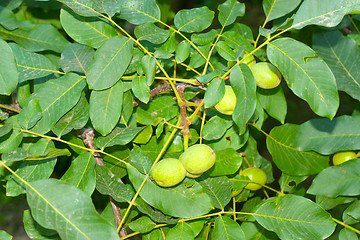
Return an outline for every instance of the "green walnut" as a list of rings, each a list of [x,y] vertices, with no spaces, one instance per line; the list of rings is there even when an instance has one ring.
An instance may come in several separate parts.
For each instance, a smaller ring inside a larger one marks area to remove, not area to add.
[[[215,109],[221,113],[224,114],[228,115],[232,115],[234,110],[236,106],[236,96],[231,86],[227,85],[225,87],[225,92],[223,98],[215,105]]]
[[[200,175],[211,168],[214,164],[216,159],[216,155],[214,150],[210,147],[208,145],[202,144],[196,144],[190,147],[181,154],[179,159],[182,163],[187,172],[188,172],[193,175]]]
[[[357,159],[357,154],[355,152],[351,151],[345,151],[343,152],[339,152],[334,154],[332,160],[334,165],[338,165],[350,160]]]
[[[273,65],[271,63],[265,62],[259,62],[252,66],[251,69],[254,77],[256,81],[257,86],[264,89],[271,89],[276,87],[280,84],[281,80],[281,74],[277,68]]]
[[[265,172],[259,168],[253,167],[250,168],[248,168],[242,171],[240,171],[240,175],[245,176],[246,176],[254,183],[250,183],[245,186],[245,189],[252,190],[250,191],[255,191],[263,187],[261,186],[266,184],[267,176]]]
[[[183,166],[181,162],[177,159],[173,158],[167,158],[158,162],[153,168],[152,173],[152,177],[159,186],[164,187],[170,187],[176,185],[182,181],[185,177],[186,175],[186,171]]]

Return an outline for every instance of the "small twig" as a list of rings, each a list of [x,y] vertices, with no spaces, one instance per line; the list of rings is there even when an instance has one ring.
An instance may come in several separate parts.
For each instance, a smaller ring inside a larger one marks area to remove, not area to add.
[[[83,128],[83,129],[78,130],[78,136],[81,137],[86,147],[91,149],[96,150],[96,147],[94,142],[95,130],[92,128],[87,129]],[[94,152],[93,155],[94,156],[96,160],[96,164],[100,166],[105,166],[103,160],[98,152]]]
[[[120,224],[122,220],[122,216],[120,208],[116,205],[114,200],[110,195],[110,201],[113,211],[115,218],[117,228]],[[128,235],[125,228],[121,228],[120,233],[119,231],[119,236],[122,238]]]

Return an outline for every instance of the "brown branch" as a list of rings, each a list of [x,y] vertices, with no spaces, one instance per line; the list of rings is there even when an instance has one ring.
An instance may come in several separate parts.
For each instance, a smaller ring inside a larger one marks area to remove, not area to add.
[[[116,205],[114,200],[110,195],[110,201],[113,211],[115,218],[117,228],[120,224],[122,220],[122,216],[120,208]],[[127,236],[127,233],[125,228],[121,228],[119,234],[121,238]]]
[[[95,130],[92,128],[87,129],[83,128],[83,129],[78,130],[78,136],[81,137],[86,147],[92,149],[92,150],[96,150],[96,147],[94,142]],[[96,160],[96,164],[100,166],[105,166],[103,160],[98,152],[94,152],[93,155],[94,156]]]

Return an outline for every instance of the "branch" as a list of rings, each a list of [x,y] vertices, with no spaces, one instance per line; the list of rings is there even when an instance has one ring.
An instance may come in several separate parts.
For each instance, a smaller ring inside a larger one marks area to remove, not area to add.
[[[96,150],[96,147],[94,142],[95,130],[92,128],[87,129],[83,128],[83,129],[78,130],[78,136],[81,137],[86,147],[92,149],[92,150]],[[97,152],[93,152],[93,156],[94,156],[96,160],[96,164],[100,166],[105,166],[105,164],[104,164],[100,154]]]

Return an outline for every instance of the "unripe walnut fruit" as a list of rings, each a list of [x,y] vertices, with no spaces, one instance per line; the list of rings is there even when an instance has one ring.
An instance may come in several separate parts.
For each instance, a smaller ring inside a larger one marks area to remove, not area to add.
[[[232,115],[234,110],[236,106],[236,96],[231,86],[227,85],[225,87],[225,92],[223,98],[215,105],[215,109],[221,113],[224,114],[228,115]]]
[[[175,185],[179,183],[185,178],[186,172],[182,164],[178,159],[172,158],[168,158],[160,161],[155,165],[152,171],[152,176],[155,181],[159,186],[166,187],[170,187]]]
[[[357,154],[354,152],[350,151],[346,151],[344,152],[339,152],[334,154],[332,160],[334,165],[338,165],[350,160],[357,159]]]
[[[250,183],[245,186],[245,189],[252,190],[250,191],[255,191],[259,189],[266,183],[267,177],[266,173],[262,170],[260,168],[252,167],[239,172],[241,173],[238,173],[243,176],[247,176],[253,183]]]
[[[211,168],[214,164],[216,159],[216,155],[214,150],[209,147],[208,145],[202,144],[195,144],[182,153],[179,159],[182,163],[187,172],[188,172],[193,175],[198,175],[203,173]]]
[[[249,55],[249,56],[243,59],[243,63],[248,65],[250,68],[257,63],[256,62],[256,61],[253,55]],[[249,52],[246,51],[245,50],[243,55],[246,56]]]
[[[281,80],[281,74],[277,68],[273,65],[271,63],[265,62],[259,62],[252,66],[251,69],[257,85],[258,86],[264,89],[271,89],[276,87],[280,84]]]

